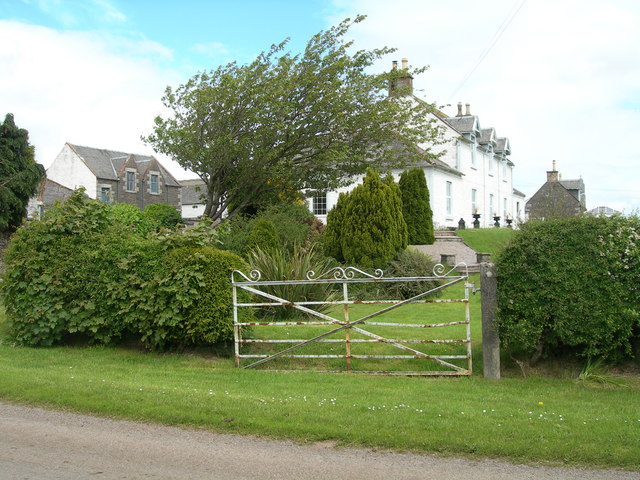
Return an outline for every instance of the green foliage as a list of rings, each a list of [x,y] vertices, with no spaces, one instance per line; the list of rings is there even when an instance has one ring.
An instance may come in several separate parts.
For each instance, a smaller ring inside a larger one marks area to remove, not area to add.
[[[391,212],[391,217],[393,221],[393,225],[391,229],[392,239],[393,246],[396,252],[406,248],[408,244],[408,231],[406,222],[404,219],[403,212],[402,195],[399,186],[394,180],[392,174],[388,174],[383,178],[383,183],[389,187],[388,198],[387,198]]]
[[[282,184],[294,191],[334,189],[344,184],[350,176],[363,173],[368,164],[403,165],[437,155],[418,151],[415,145],[440,143],[441,130],[433,116],[434,106],[414,100],[400,91],[390,99],[387,94],[389,82],[398,72],[375,75],[369,73],[371,66],[393,49],[353,50],[351,42],[345,39],[351,26],[365,17],[357,17],[314,35],[302,53],[295,55],[285,51],[286,41],[272,47],[248,64],[229,63],[212,71],[199,73],[177,88],[168,87],[162,101],[171,113],[168,118],[156,117],[153,131],[146,139],[156,151],[170,155],[184,167],[198,174],[206,184],[209,192],[204,214],[214,220],[221,220],[224,213],[232,218],[246,207],[282,191]],[[424,72],[424,67],[409,72],[414,75]]]
[[[245,254],[248,254],[255,249],[259,248],[268,251],[281,250],[281,245],[275,225],[272,221],[262,218],[258,218],[254,224],[247,240],[247,244],[245,246]]]
[[[433,214],[430,205],[429,192],[423,170],[418,168],[404,171],[400,176],[399,185],[401,191],[402,203],[402,210],[408,229],[408,243],[414,245],[433,244],[435,240],[433,222]]]
[[[638,301],[640,285],[640,219],[617,217],[609,219],[585,216],[576,218],[525,223],[498,256],[498,326],[501,339],[514,354],[520,353],[535,359],[542,355],[556,355],[567,353],[589,358],[601,357],[617,360],[631,355],[631,342],[640,327],[640,307]]]
[[[334,206],[327,214],[327,224],[324,235],[323,242],[323,246],[325,255],[335,258],[339,262],[344,262],[344,257],[342,251],[342,243],[341,241],[345,216],[349,197],[348,193],[340,193],[337,203]]]
[[[153,220],[136,206],[131,204],[123,203],[112,204],[110,213],[113,221],[131,229],[137,234],[143,236],[159,228],[159,223]]]
[[[366,267],[381,267],[388,263],[400,249],[406,248],[406,225],[398,208],[400,201],[397,197],[397,190],[382,182],[378,174],[369,168],[362,184],[358,186],[350,193],[343,222],[341,228],[341,239],[342,255],[347,263],[355,266]]]
[[[174,207],[164,203],[154,203],[146,206],[144,212],[145,215],[151,222],[156,223],[161,227],[171,229],[175,228],[182,222],[181,213]]]
[[[17,230],[6,253],[7,268],[1,288],[13,337],[20,344],[46,346],[64,342],[71,337],[79,337],[91,343],[114,344],[125,336],[137,338],[154,348],[182,347],[228,341],[232,330],[230,273],[233,268],[246,269],[246,264],[236,255],[211,248],[217,236],[207,221],[193,228],[181,231],[164,230],[150,234],[146,216],[138,210],[120,206],[115,207],[89,199],[79,190],[64,203],[58,203],[49,210],[43,221],[33,221]]]
[[[315,272],[318,276],[336,266],[335,261],[318,253],[314,246],[306,247],[296,245],[292,253],[282,250],[264,251],[258,248],[253,250],[250,256],[249,261],[251,268],[260,271],[262,275],[262,280],[304,280],[308,272]],[[334,299],[331,284],[299,284],[295,285],[269,286],[261,287],[261,290],[288,301],[321,301]],[[303,315],[300,311],[288,306],[263,308],[263,313],[277,315],[284,318]],[[321,312],[327,311],[330,305],[315,305],[308,307]],[[270,301],[269,299],[262,298],[257,301]]]
[[[416,250],[409,248],[399,252],[384,271],[386,277],[428,277],[434,275],[435,262],[428,256]],[[418,282],[392,283],[386,284],[385,291],[388,298],[399,299],[407,299],[425,292],[430,289],[437,287],[440,283],[437,281],[422,281]],[[441,294],[437,292],[435,294],[431,294],[427,297],[438,296]]]
[[[0,231],[9,231],[19,226],[26,213],[26,206],[30,197],[36,193],[40,182],[44,177],[44,168],[34,160],[34,148],[29,143],[27,130],[17,128],[12,114],[7,114],[0,128]]]
[[[211,248],[182,247],[170,251],[163,257],[163,266],[152,282],[151,287],[156,295],[147,297],[146,304],[153,315],[146,315],[146,322],[138,323],[142,339],[156,349],[214,344],[233,340],[233,308],[232,289],[230,284],[231,272],[236,269],[246,271],[247,265],[241,258],[232,253]],[[240,312],[246,316],[250,312]]]
[[[255,217],[237,216],[226,221],[219,229],[223,248],[238,254],[245,254],[249,238],[257,223],[264,220],[272,223],[275,227],[280,247],[292,253],[295,245],[302,245],[310,241],[312,230],[316,232],[319,227],[312,214],[305,205],[280,203],[282,204],[268,206]]]

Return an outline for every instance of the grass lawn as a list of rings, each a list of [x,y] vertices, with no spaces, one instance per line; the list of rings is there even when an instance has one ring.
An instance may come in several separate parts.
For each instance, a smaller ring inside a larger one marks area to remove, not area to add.
[[[457,230],[456,234],[462,238],[467,244],[477,252],[482,253],[489,253],[493,256],[509,241],[515,231],[508,228],[485,228],[483,229],[473,229]]]
[[[0,325],[0,398],[6,401],[130,419],[201,428],[219,432],[253,434],[311,442],[332,439],[345,446],[358,446],[449,455],[502,458],[517,462],[539,462],[589,467],[609,467],[640,470],[640,381],[636,376],[624,379],[624,386],[584,384],[571,379],[515,376],[489,382],[476,373],[473,377],[443,378],[369,376],[355,374],[283,373],[234,369],[232,359],[201,355],[154,354],[120,348],[88,347],[23,348],[13,346]],[[480,339],[476,328],[474,343]]]

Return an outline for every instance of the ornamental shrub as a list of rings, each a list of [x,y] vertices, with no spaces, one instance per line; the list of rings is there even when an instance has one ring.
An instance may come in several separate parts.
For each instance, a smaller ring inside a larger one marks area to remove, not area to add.
[[[383,183],[389,187],[388,199],[391,210],[391,213],[394,225],[391,231],[393,234],[392,240],[393,246],[396,252],[400,252],[406,248],[408,244],[408,231],[406,222],[403,215],[402,195],[399,186],[394,180],[392,174],[388,174],[383,178]]]
[[[397,210],[396,190],[382,182],[378,174],[369,168],[362,184],[350,192],[340,236],[343,257],[346,263],[356,266],[365,267],[377,267],[384,266],[402,248],[406,247],[406,224],[402,227],[404,222]]]
[[[12,333],[18,343],[36,346],[46,346],[64,342],[74,335],[91,343],[114,344],[125,336],[137,338],[156,349],[206,344],[229,340],[232,320],[229,304],[231,297],[230,273],[233,268],[247,269],[246,265],[238,256],[209,247],[217,238],[206,224],[187,230],[142,235],[132,210],[118,207],[115,214],[111,206],[89,199],[81,192],[76,192],[64,203],[59,203],[47,211],[43,220],[30,222],[16,231],[6,254],[7,268],[0,288]]]
[[[327,215],[327,225],[325,229],[323,241],[323,248],[325,255],[332,257],[339,262],[344,262],[344,257],[342,251],[342,237],[343,227],[347,205],[349,201],[349,197],[348,193],[340,193],[337,202]]]
[[[317,276],[321,275],[337,265],[335,261],[320,254],[314,246],[305,247],[296,245],[292,254],[285,250],[265,251],[258,248],[253,250],[250,256],[249,261],[251,268],[261,272],[262,280],[304,280],[309,272],[314,272]],[[326,284],[309,284],[266,286],[259,288],[266,292],[288,301],[321,301],[333,299],[333,285],[325,283]],[[262,313],[276,315],[285,318],[305,315],[298,310],[287,306],[281,307],[262,307]],[[315,305],[308,308],[322,312],[327,311],[332,305]],[[265,298],[261,298],[257,301],[271,301]]]
[[[435,262],[427,255],[412,248],[408,248],[400,251],[390,262],[384,271],[385,277],[430,277],[434,276],[434,272]],[[388,298],[399,299],[407,299],[425,292],[440,285],[439,280],[425,280],[400,283],[385,283],[385,293]],[[431,298],[440,296],[440,291],[422,298]]]
[[[616,361],[632,355],[631,346],[640,329],[640,219],[617,217],[610,218],[585,216],[577,218],[527,222],[497,257],[498,283],[498,329],[501,340],[512,354],[519,354],[534,361],[541,357],[568,353],[587,358],[601,357]]]
[[[174,207],[165,203],[153,203],[155,204],[150,204],[145,207],[144,212],[145,217],[151,222],[156,224],[163,228],[174,229],[182,222],[181,213]]]
[[[248,265],[237,255],[210,247],[183,247],[168,251],[163,258],[163,265],[158,274],[150,284],[148,289],[154,292],[152,305],[147,301],[148,308],[152,315],[146,315],[146,322],[138,322],[138,330],[143,340],[155,349],[178,348],[201,345],[207,345],[233,341],[233,305],[231,281],[231,274],[233,270],[247,271]],[[250,317],[250,312],[246,309],[240,309],[241,321]],[[240,301],[246,296],[240,293]]]
[[[249,255],[251,251],[257,248],[267,251],[272,251],[280,249],[282,246],[279,239],[275,225],[272,221],[265,219],[259,218],[253,225],[245,246],[245,256]]]
[[[160,226],[159,222],[153,219],[134,205],[125,203],[118,203],[112,205],[110,212],[113,221],[134,230],[135,233],[143,236],[153,231],[157,230]]]
[[[414,245],[433,244],[435,240],[433,222],[433,214],[430,205],[429,192],[423,170],[418,168],[405,171],[400,175],[399,185],[401,192],[403,215],[407,225],[408,231],[408,243]]]

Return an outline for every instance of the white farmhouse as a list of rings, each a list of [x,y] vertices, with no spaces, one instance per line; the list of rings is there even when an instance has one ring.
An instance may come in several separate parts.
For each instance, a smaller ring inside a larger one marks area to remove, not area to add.
[[[429,190],[434,224],[437,228],[457,227],[461,218],[470,229],[477,214],[480,227],[492,227],[496,221],[493,217],[499,217],[500,225],[505,225],[505,220],[510,219],[516,226],[524,217],[525,195],[513,187],[513,163],[510,158],[511,148],[508,138],[498,136],[494,127],[482,128],[478,117],[471,114],[469,103],[464,113],[459,102],[457,115],[449,116],[438,110],[432,114],[444,131],[445,144],[432,147],[434,153],[446,151],[440,158],[416,165],[424,170]],[[336,203],[340,192],[349,191],[362,181],[360,176],[352,185],[340,190],[319,193],[309,199],[310,210],[321,220],[326,222],[326,214]],[[402,69],[408,73],[399,81],[412,88],[412,78],[407,69],[407,59],[402,59]],[[397,181],[402,170],[392,172]]]

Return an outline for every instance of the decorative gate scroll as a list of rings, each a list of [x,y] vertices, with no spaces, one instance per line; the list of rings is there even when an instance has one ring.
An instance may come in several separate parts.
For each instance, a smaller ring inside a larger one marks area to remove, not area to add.
[[[460,263],[445,273],[446,268],[442,265],[435,265],[432,277],[385,277],[380,269],[371,274],[353,267],[338,267],[317,276],[313,271],[307,272],[306,279],[281,281],[261,280],[261,273],[255,269],[247,275],[237,270],[231,274],[233,291],[234,319],[235,361],[237,367],[253,368],[281,358],[296,359],[301,362],[313,362],[308,359],[343,359],[341,371],[376,374],[405,375],[472,375],[469,297],[474,285],[468,282],[467,265]],[[420,309],[437,308],[435,304],[445,304],[464,303],[464,314],[460,313],[460,318],[448,318],[444,321],[435,323],[408,323],[371,321],[376,317],[409,304],[421,304]],[[404,300],[352,300],[349,295],[349,286],[366,283],[386,283],[391,282],[404,283],[425,282],[432,287],[419,294]],[[280,286],[310,285],[312,284],[331,284],[341,287],[342,294],[339,300],[328,299],[321,301],[293,301],[268,292],[269,287]],[[308,321],[277,321],[243,322],[239,320],[239,308],[280,307],[287,306],[307,315]],[[463,338],[433,338],[411,339],[389,338],[369,331],[390,328],[396,332],[407,330],[417,332],[457,325],[466,326]],[[259,329],[266,327],[273,331],[273,327],[289,327],[293,330],[308,326],[329,328],[328,330],[306,339],[278,338],[260,338]],[[381,361],[395,365],[401,360],[421,359],[420,368],[411,370],[384,370],[352,368],[352,359],[363,360],[363,364]],[[402,355],[359,353],[352,352],[359,345],[368,344],[383,344],[401,351]],[[425,297],[464,281],[464,298],[442,299]],[[324,353],[300,354],[294,353],[304,347],[321,344],[343,345],[340,353]],[[350,305],[388,305],[375,312],[367,314],[356,320],[350,320]],[[242,352],[258,345],[272,347],[285,344],[292,345],[270,353]],[[335,308],[327,314],[315,310],[321,305],[342,305],[340,315]],[[254,302],[239,302],[239,289],[254,295]],[[254,334],[252,338],[243,338],[243,330],[249,327]],[[443,349],[465,347],[464,353],[443,351]],[[428,347],[441,350],[434,352],[423,351]],[[253,359],[252,363],[242,364],[245,359]],[[428,369],[429,365],[440,370]]]

